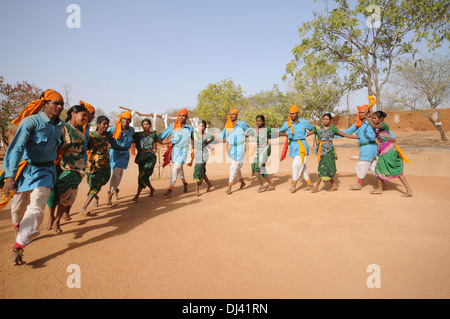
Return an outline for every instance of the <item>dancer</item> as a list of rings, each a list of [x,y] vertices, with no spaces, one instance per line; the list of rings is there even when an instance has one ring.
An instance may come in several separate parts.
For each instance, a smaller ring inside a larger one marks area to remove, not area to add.
[[[188,154],[191,137],[194,129],[191,125],[186,124],[188,117],[188,113],[187,109],[182,109],[177,115],[177,119],[175,123],[170,126],[158,135],[161,142],[171,136],[171,147],[167,148],[170,153],[170,158],[173,163],[172,173],[168,190],[162,195],[170,197],[176,181],[179,177],[183,183],[184,187],[183,193],[188,192],[188,183],[186,182],[183,168]]]
[[[81,155],[83,159],[86,167],[88,155],[87,152],[87,146],[89,139],[90,128],[90,124],[95,117],[95,108],[90,104],[80,100],[79,105],[84,106],[88,111],[88,118],[86,122],[83,126],[83,131],[85,135],[85,142],[83,146],[81,151]],[[70,214],[70,210],[77,196],[78,188],[73,190],[68,204],[64,213],[63,214],[62,219],[67,221],[71,219]]]
[[[265,117],[262,115],[257,115],[256,118],[256,127],[249,130],[251,136],[255,137],[256,143],[254,150],[254,155],[251,166],[252,171],[252,175],[257,177],[260,185],[256,192],[261,192],[274,190],[275,188],[271,181],[266,169],[266,164],[268,160],[271,153],[271,147],[270,143],[272,127],[266,127],[265,122]],[[268,184],[267,189],[264,185],[264,178]]]
[[[85,162],[81,155],[82,149],[85,143],[85,135],[83,131],[83,127],[88,118],[88,111],[84,106],[74,105],[68,111],[65,125],[62,131],[61,137],[62,141],[58,151],[58,158],[55,162],[57,177],[54,187],[46,203],[50,209],[50,215],[47,229],[52,230],[56,234],[62,232],[60,225],[61,218],[67,207],[72,205],[73,201],[71,197],[73,193],[78,187],[85,173]]]
[[[156,133],[151,131],[151,122],[149,119],[145,119],[140,123],[144,131],[134,133],[133,137],[133,141],[135,144],[138,152],[135,158],[135,163],[138,164],[139,171],[138,180],[138,186],[136,194],[132,201],[138,201],[139,196],[142,190],[149,186],[150,192],[149,196],[152,197],[154,193],[155,189],[151,184],[150,178],[153,173],[154,168],[157,160],[154,150],[156,143],[158,139]]]
[[[349,128],[343,131],[344,133],[349,134],[356,133],[360,151],[359,152],[359,160],[356,165],[357,183],[349,186],[351,190],[362,190],[362,182],[369,171],[375,176],[376,159],[377,155],[377,145],[375,141],[376,135],[374,130],[366,120],[366,114],[370,114],[370,108],[376,103],[376,99],[371,96],[367,97],[370,101],[369,105],[357,106],[358,112],[356,123]],[[390,134],[392,138],[396,137],[392,134]]]
[[[119,186],[124,173],[128,166],[130,155],[129,149],[132,147],[133,135],[135,131],[130,125],[132,119],[132,115],[130,111],[126,111],[120,115],[114,127],[109,128],[108,131],[112,134],[113,138],[110,143],[110,149],[109,153],[112,172],[110,180],[110,185],[107,200],[107,205],[112,205],[112,196],[116,194],[116,200],[118,200]]]
[[[241,169],[245,158],[247,133],[250,129],[246,122],[238,120],[238,110],[236,109],[231,110],[227,116],[227,121],[224,128],[219,135],[217,140],[220,141],[225,142],[229,145],[228,156],[233,160],[230,167],[229,183],[225,194],[231,194],[232,186],[236,177],[240,180],[240,186],[239,190],[243,189],[246,185],[242,176]]]
[[[88,197],[80,212],[81,216],[90,215],[90,213],[87,209],[92,200],[95,199],[96,206],[98,206],[98,194],[103,186],[107,184],[111,175],[111,170],[109,152],[109,147],[110,143],[113,139],[112,134],[108,129],[110,121],[106,116],[99,116],[97,119],[97,126],[96,131],[90,133],[87,147],[89,151],[86,170],[87,180],[89,186]]]
[[[322,126],[315,127],[311,133],[314,132],[316,136],[317,145],[316,150],[316,156],[317,154],[319,163],[318,168],[318,173],[319,179],[311,189],[312,193],[318,192],[321,181],[330,182],[332,186],[331,191],[338,190],[338,185],[333,179],[336,172],[336,162],[337,156],[333,141],[335,134],[345,137],[356,139],[356,137],[342,132],[332,125],[331,126],[332,116],[329,112],[322,116]]]
[[[307,191],[313,186],[309,176],[306,165],[306,156],[309,155],[309,147],[306,141],[307,134],[306,130],[312,131],[315,127],[306,120],[299,118],[299,108],[294,104],[289,111],[289,120],[283,124],[279,130],[279,136],[288,136],[289,144],[289,157],[293,157],[292,170],[292,181],[291,188],[288,190],[292,193],[296,192],[297,181],[299,180],[301,174],[303,174],[303,179],[307,182]]]
[[[205,132],[207,126],[205,120],[201,120],[198,126],[198,131],[194,131],[192,134],[192,143],[193,155],[191,161],[187,166],[191,166],[193,161],[195,161],[195,164],[193,176],[194,182],[196,182],[196,195],[200,197],[199,189],[204,179],[207,184],[207,192],[209,192],[213,186],[206,174],[206,164],[209,158],[209,152],[207,146],[214,140],[214,136],[210,134]]]
[[[387,114],[381,111],[377,111],[370,118],[369,114],[366,114],[366,118],[371,127],[375,130],[378,142],[379,142],[378,149],[378,160],[375,169],[378,182],[377,188],[371,191],[371,194],[383,194],[383,180],[390,180],[398,177],[405,187],[406,191],[403,197],[410,197],[414,194],[403,173],[404,171],[404,167],[403,162],[411,163],[406,158],[400,148],[395,144],[391,142],[391,137],[389,125],[384,122]]]
[[[56,171],[54,163],[57,157],[57,149],[59,144],[64,123],[59,118],[64,106],[64,99],[59,93],[53,90],[46,90],[39,99],[30,103],[12,123],[18,125],[18,129],[5,154],[4,169],[6,181],[3,190],[3,196],[9,197],[13,195],[11,201],[11,212],[13,223],[17,231],[16,242],[12,250],[11,261],[13,265],[19,265],[24,263],[23,256],[24,249],[32,240],[36,236],[40,234],[40,226],[43,222],[45,205],[56,180]],[[19,176],[18,172],[20,162],[25,163]]]

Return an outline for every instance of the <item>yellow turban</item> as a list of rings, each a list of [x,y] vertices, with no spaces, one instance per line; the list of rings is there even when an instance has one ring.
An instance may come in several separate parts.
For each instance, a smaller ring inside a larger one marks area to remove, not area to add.
[[[19,126],[22,120],[27,117],[40,112],[46,100],[59,100],[64,102],[64,100],[62,96],[57,92],[53,90],[49,89],[47,90],[46,90],[43,97],[28,104],[21,112],[16,119],[13,120],[12,123],[18,126]]]

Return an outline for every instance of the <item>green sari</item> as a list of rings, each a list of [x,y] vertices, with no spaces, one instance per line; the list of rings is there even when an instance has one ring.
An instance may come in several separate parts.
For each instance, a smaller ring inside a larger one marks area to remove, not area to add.
[[[106,137],[100,137],[97,132],[90,132],[89,137],[90,137],[87,148],[88,150],[88,156],[86,172],[87,174],[87,179],[90,189],[87,195],[97,196],[101,189],[110,179],[111,173],[109,154],[109,142],[112,137],[112,133],[106,132]]]
[[[47,201],[47,205],[51,208],[55,208],[59,204],[66,206],[70,205],[70,200],[73,190],[77,189],[85,173],[84,168],[84,159],[82,158],[81,151],[85,141],[85,136],[81,129],[73,127],[70,123],[66,123],[62,131],[62,140],[63,144],[60,147],[59,151],[62,155],[58,164],[56,164],[57,178],[53,189]]]
[[[336,165],[336,161],[337,155],[334,146],[332,142],[335,134],[339,131],[336,127],[330,126],[328,130],[326,130],[321,126],[316,126],[313,130],[316,134],[316,138],[317,144],[316,153],[319,157],[319,153],[320,151],[320,156],[318,168],[318,174],[319,178],[323,181],[329,181],[333,179],[335,174],[337,170]]]

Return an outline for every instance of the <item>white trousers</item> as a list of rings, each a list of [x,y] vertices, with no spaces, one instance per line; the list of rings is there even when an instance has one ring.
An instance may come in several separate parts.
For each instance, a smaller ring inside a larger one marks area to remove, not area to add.
[[[170,181],[170,186],[172,187],[174,186],[177,179],[180,178],[181,180],[185,180],[184,172],[183,168],[183,164],[175,163],[174,164],[172,169],[172,173]]]
[[[293,181],[295,181],[299,180],[301,174],[303,174],[303,177],[305,181],[309,180],[310,178],[307,170],[306,163],[306,157],[304,158],[304,162],[303,164],[300,156],[296,156],[293,161],[292,166],[292,175]]]
[[[356,166],[356,172],[358,179],[364,179],[368,172],[370,171],[371,174],[375,175],[375,169],[377,162],[377,160],[373,160],[372,162],[366,161],[359,161]]]
[[[123,176],[124,172],[125,169],[117,167],[115,167],[112,172],[111,178],[110,181],[110,190],[111,194],[114,194],[115,191],[119,186]]]
[[[239,179],[243,179],[241,171],[243,164],[242,162],[233,161],[230,167],[230,170],[229,183],[233,183],[236,177]]]
[[[40,226],[44,219],[44,212],[47,200],[51,192],[51,188],[43,186],[39,186],[32,190],[20,193],[15,193],[11,200],[11,210],[12,220],[14,225],[20,225],[16,240],[17,243],[25,246],[29,244],[33,238],[40,234]]]

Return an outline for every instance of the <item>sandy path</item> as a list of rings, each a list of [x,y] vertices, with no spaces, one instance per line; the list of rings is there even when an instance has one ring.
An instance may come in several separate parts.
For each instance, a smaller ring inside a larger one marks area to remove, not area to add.
[[[273,178],[277,190],[256,194],[257,182],[250,175],[250,165],[245,163],[243,171],[248,187],[231,195],[225,195],[229,164],[212,164],[207,167],[208,173],[216,188],[207,194],[203,185],[201,197],[193,194],[192,168],[185,167],[190,192],[184,195],[179,181],[171,199],[162,196],[168,185],[168,180],[153,182],[157,191],[152,199],[147,196],[149,191],[144,191],[138,203],[130,202],[136,188],[137,166],[131,163],[121,186],[121,198],[111,208],[105,205],[105,188],[101,193],[100,207],[94,209],[92,217],[83,217],[76,213],[84,202],[87,185],[83,179],[73,211],[72,220],[62,224],[63,233],[55,236],[42,227],[41,234],[25,250],[26,266],[13,267],[9,263],[10,251],[14,238],[8,206],[0,213],[0,298],[293,298],[450,298],[450,216],[449,212],[450,152],[446,149],[421,152],[412,150],[405,153],[413,163],[407,165],[405,173],[415,193],[413,198],[402,198],[403,186],[398,180],[388,183],[389,189],[381,196],[370,195],[369,191],[376,182],[373,176],[367,177],[362,191],[350,191],[347,186],[355,182],[355,160],[349,159],[359,153],[356,147],[340,147],[338,143],[349,144],[349,139],[337,142],[339,192],[328,193],[326,189],[314,194],[303,190],[303,186],[294,194],[289,193],[291,158],[284,160]],[[381,288],[368,289],[366,281],[371,273],[365,270],[374,263],[380,267]],[[79,265],[81,272],[81,288],[68,288],[66,280],[72,274],[66,271],[70,264]],[[315,156],[310,155],[307,162],[312,180],[316,180],[317,164]]]

